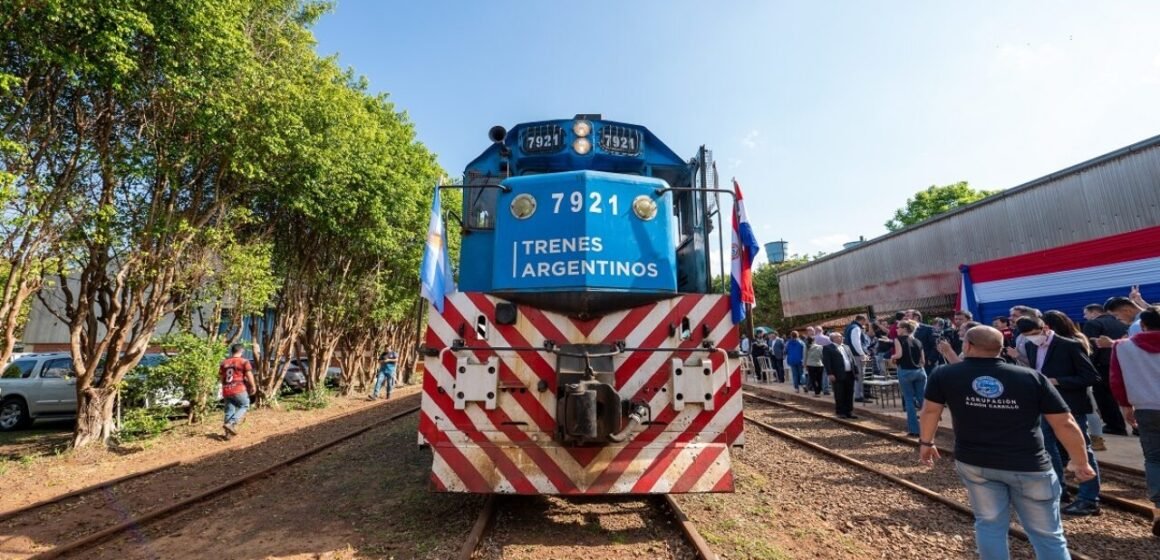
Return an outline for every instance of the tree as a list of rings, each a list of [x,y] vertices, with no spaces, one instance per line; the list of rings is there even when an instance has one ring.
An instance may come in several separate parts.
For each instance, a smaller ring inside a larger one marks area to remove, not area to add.
[[[784,318],[779,284],[777,274],[809,262],[812,258],[807,256],[801,256],[794,254],[781,263],[766,263],[759,266],[753,271],[753,281],[757,305],[754,309],[754,325],[764,325],[780,329],[784,327]]]
[[[55,265],[63,300],[45,303],[68,326],[79,407],[73,447],[108,441],[113,428],[112,402],[119,383],[143,356],[161,318],[189,304],[188,293],[200,268],[190,266],[190,256],[236,227],[229,209],[246,204],[258,192],[290,189],[280,172],[287,160],[310,161],[314,155],[295,151],[301,127],[300,100],[312,92],[293,89],[288,76],[306,75],[315,56],[307,26],[321,12],[318,5],[290,0],[235,0],[225,3],[203,0],[56,1],[4,3],[0,25],[6,57],[22,63],[11,75],[32,84],[41,69],[60,67],[46,94],[51,101],[17,107],[34,112],[27,120],[62,128],[45,161],[67,163],[72,167],[49,175],[70,192],[67,206],[55,214],[70,217]],[[33,164],[18,168],[16,181],[30,183],[45,166]]]
[[[180,330],[204,329],[211,344],[223,344],[247,326],[254,337],[260,404],[276,397],[287,362],[301,346],[310,360],[309,381],[317,389],[341,341],[346,340],[356,354],[416,328],[417,275],[432,187],[442,172],[406,117],[383,96],[368,93],[366,81],[316,53],[309,28],[327,6],[310,0],[46,0],[39,2],[0,0],[0,149],[1,241],[0,280],[13,288],[0,292],[0,330],[22,298],[39,287],[47,269],[59,282],[60,298],[40,298],[67,327],[79,401],[74,448],[109,440],[113,427],[111,406],[121,381],[140,361],[163,318],[172,313]],[[33,255],[19,262],[8,255]]]
[[[0,207],[4,208],[0,216],[0,364],[8,360],[32,298],[39,290],[52,267],[64,230],[75,223],[76,215],[70,211],[70,201],[77,193],[73,183],[93,162],[83,140],[92,130],[86,100],[74,94],[78,75],[85,72],[93,79],[115,79],[129,64],[125,37],[144,24],[132,7],[103,10],[104,14],[120,21],[116,26],[95,20],[91,2],[72,3],[59,0],[34,3],[0,0]]]
[[[959,207],[964,206],[983,199],[1000,191],[975,190],[970,187],[966,181],[940,186],[933,185],[922,191],[917,192],[914,197],[907,200],[906,205],[895,212],[894,217],[885,223],[885,227],[890,231],[896,231],[921,222]]]

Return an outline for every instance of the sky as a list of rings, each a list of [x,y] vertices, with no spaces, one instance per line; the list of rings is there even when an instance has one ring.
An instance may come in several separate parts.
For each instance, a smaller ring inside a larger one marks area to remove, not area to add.
[[[373,91],[386,93],[416,126],[419,138],[453,177],[488,145],[488,127],[592,113],[646,126],[677,153],[691,157],[702,143],[713,150],[723,182],[735,176],[743,189],[748,216],[759,242],[787,240],[791,254],[839,251],[843,242],[885,234],[884,222],[916,192],[931,185],[967,181],[977,189],[1006,189],[1160,133],[1160,2],[994,1],[965,2],[593,1],[578,2],[337,0],[334,10],[316,25],[317,50],[367,77]]]

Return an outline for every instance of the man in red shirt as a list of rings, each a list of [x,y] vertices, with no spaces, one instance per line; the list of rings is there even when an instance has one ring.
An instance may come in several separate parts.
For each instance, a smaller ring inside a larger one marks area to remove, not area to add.
[[[237,434],[237,427],[243,419],[250,404],[249,394],[255,390],[255,382],[253,376],[251,363],[243,357],[244,348],[243,344],[235,344],[230,348],[231,356],[223,361],[219,368],[219,374],[222,387],[222,395],[225,402],[225,420],[223,426],[227,440]]]

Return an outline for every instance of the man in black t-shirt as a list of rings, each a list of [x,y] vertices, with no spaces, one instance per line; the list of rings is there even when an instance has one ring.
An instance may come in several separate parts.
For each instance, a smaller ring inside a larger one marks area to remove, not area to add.
[[[999,356],[1003,348],[1003,334],[991,327],[980,326],[969,329],[963,341],[964,362],[940,367],[928,380],[921,418],[920,461],[930,466],[940,456],[933,442],[944,407],[950,407],[955,437],[956,470],[967,489],[974,514],[977,545],[980,558],[1009,558],[1007,535],[1010,508],[1014,506],[1038,558],[1068,558],[1059,505],[1061,487],[1045,449],[1040,429],[1040,418],[1046,419],[1071,457],[1069,467],[1080,480],[1092,479],[1096,474],[1087,460],[1083,435],[1062,398],[1046,377],[1032,369],[1004,363]]]

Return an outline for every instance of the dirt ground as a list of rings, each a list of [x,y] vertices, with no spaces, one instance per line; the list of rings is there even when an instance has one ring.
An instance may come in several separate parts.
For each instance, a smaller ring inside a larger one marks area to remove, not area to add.
[[[45,499],[111,479],[146,470],[177,461],[190,462],[224,451],[241,449],[265,444],[274,436],[289,433],[382,403],[374,403],[361,396],[335,397],[327,408],[312,410],[296,410],[286,406],[281,410],[251,409],[238,437],[228,442],[223,441],[220,422],[214,417],[199,425],[181,425],[155,439],[121,446],[107,452],[62,453],[71,435],[72,421],[58,421],[34,424],[33,429],[11,432],[0,439],[0,512],[16,509]],[[392,400],[420,393],[419,385],[411,385],[394,392]]]
[[[667,508],[660,505],[660,498],[642,498],[636,497],[573,499],[537,496],[523,497],[512,496],[499,499],[494,525],[479,547],[476,557],[484,559],[540,560],[546,558],[584,558],[588,560],[610,560],[624,558],[672,559],[692,559],[696,557]]]
[[[281,558],[296,559],[419,558],[440,559],[453,557],[473,524],[484,499],[471,495],[430,493],[428,482],[431,453],[416,446],[417,417],[412,415],[381,428],[377,428],[257,482],[84,552],[75,558],[109,559],[194,558],[235,559]]]
[[[363,434],[262,479],[74,555],[78,558],[352,559],[359,558],[453,558],[480,511],[481,496],[431,493],[428,482],[431,453],[416,447],[417,416],[412,415]],[[973,534],[970,521],[936,504],[849,467],[832,462],[747,426],[747,448],[734,458],[736,493],[676,497],[713,549],[724,559],[973,558]],[[388,404],[341,398],[331,408],[311,411],[255,411],[237,440],[222,442],[210,426],[178,430],[128,453],[86,457],[49,455],[13,465],[1,476],[0,511],[180,458],[187,464],[102,492],[0,523],[0,558],[23,558],[97,530],[130,514],[182,498],[354,429],[372,424],[419,402],[415,386]],[[676,528],[660,509],[639,498],[570,500],[553,497],[504,498],[499,503],[497,521],[482,542],[477,558],[689,558]],[[1026,545],[1012,543],[1015,558],[1029,557]]]
[[[773,560],[802,559],[954,559],[975,557],[972,520],[941,505],[865,471],[835,461],[746,424],[746,448],[735,459],[736,492],[730,495],[722,494],[679,496],[677,500],[721,558]],[[1023,543],[1011,540],[1012,558],[1031,558],[1029,549]]]

